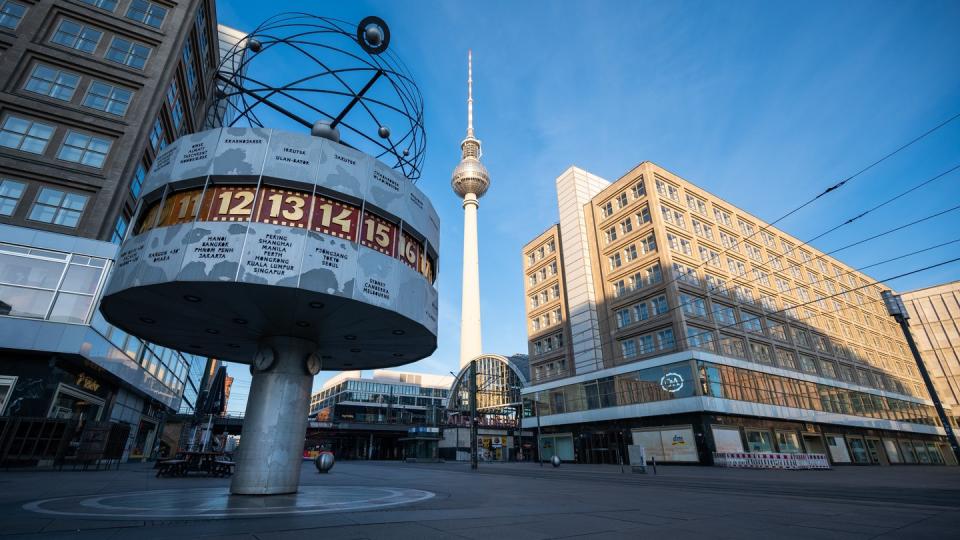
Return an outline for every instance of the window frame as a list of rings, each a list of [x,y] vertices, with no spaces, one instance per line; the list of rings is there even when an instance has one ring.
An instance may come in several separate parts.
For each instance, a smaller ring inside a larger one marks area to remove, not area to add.
[[[16,18],[16,24],[12,26],[4,24],[0,24],[0,27],[5,28],[11,31],[16,31],[24,18],[25,18],[29,10],[29,6],[20,2],[12,0],[0,0],[0,22],[6,18]],[[4,10],[11,5],[18,6],[24,10],[17,16],[9,14]]]
[[[28,220],[71,229],[75,229],[79,226],[90,199],[89,195],[73,191],[67,191],[58,187],[42,186],[36,192],[27,217]],[[53,219],[49,222],[32,217],[33,211],[38,204],[55,208]],[[50,190],[60,192],[62,196],[56,206],[45,203],[40,203],[39,200],[45,190]],[[60,213],[64,209],[70,212],[78,212],[75,225],[68,225],[57,222],[57,217]],[[64,208],[63,203],[68,195],[76,195],[84,198],[83,205],[79,210],[70,208]]]
[[[105,32],[91,25],[80,23],[65,17],[60,19],[59,23],[55,28],[49,40],[53,44],[93,56],[95,54],[101,43]],[[77,25],[81,28],[76,35],[76,41],[71,45],[66,44],[55,40],[57,36],[60,33],[62,26],[66,23]],[[83,31],[89,29],[98,33],[96,41],[90,51],[75,46],[83,40]]]

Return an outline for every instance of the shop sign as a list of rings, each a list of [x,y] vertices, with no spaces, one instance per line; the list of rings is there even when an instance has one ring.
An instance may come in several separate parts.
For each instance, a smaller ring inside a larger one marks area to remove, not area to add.
[[[89,391],[96,392],[100,389],[101,385],[98,381],[84,373],[80,373],[77,377],[75,384],[79,387]]]
[[[673,372],[669,372],[662,377],[660,381],[661,388],[667,392],[674,393],[682,389],[684,384],[684,379],[680,374]]]

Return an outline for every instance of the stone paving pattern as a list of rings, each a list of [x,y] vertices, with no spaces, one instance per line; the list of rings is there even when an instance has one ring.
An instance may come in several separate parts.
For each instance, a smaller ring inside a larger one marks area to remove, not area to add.
[[[159,490],[228,487],[229,479],[193,477],[156,479],[150,464],[126,464],[116,471],[61,472],[41,471],[0,471],[0,539],[18,538],[137,539],[187,538],[280,540],[306,538],[343,539],[380,538],[474,538],[478,539],[613,538],[774,538],[781,540],[796,538],[960,538],[960,467],[845,467],[827,471],[763,471],[694,467],[658,467],[658,475],[622,473],[619,466],[564,465],[558,469],[530,464],[481,464],[479,472],[471,472],[464,463],[412,464],[392,462],[338,462],[330,475],[319,475],[309,463],[301,471],[302,485],[381,486],[430,490],[437,496],[422,502],[388,509],[291,516],[219,519],[109,520],[51,516],[27,512],[21,506],[36,500],[57,497]]]

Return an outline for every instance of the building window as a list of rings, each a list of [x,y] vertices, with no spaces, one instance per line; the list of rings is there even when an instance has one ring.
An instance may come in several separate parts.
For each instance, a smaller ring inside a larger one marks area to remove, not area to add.
[[[723,279],[706,273],[705,277],[707,285],[709,290],[725,296],[728,294],[726,281]]]
[[[659,350],[666,350],[674,348],[675,344],[674,334],[672,328],[669,328],[664,330],[659,331],[656,333],[657,339],[657,345]]]
[[[707,312],[705,302],[703,298],[681,293],[680,298],[683,313],[688,316],[706,318],[707,316]]]
[[[638,219],[638,225],[643,225],[641,224],[649,223],[651,219],[648,206],[644,205],[636,215]]]
[[[109,140],[72,131],[69,131],[58,153],[58,159],[73,162],[92,167],[101,168],[108,154],[111,144]]]
[[[167,9],[156,4],[145,0],[132,0],[125,16],[132,20],[146,24],[155,28],[160,28],[167,13]]]
[[[143,180],[147,177],[147,172],[142,163],[137,163],[137,169],[133,173],[133,179],[130,180],[130,193],[133,197],[135,199],[140,196],[140,191],[143,187]]]
[[[198,31],[197,33],[198,41],[202,50],[205,55],[208,45],[208,28],[205,16],[203,3],[202,3],[197,12],[196,19],[196,26]]]
[[[671,233],[668,233],[668,243],[673,251],[689,256],[692,256],[692,246],[690,241],[684,238],[675,235]]]
[[[618,238],[617,231],[617,227],[612,227],[606,231],[606,239],[608,244],[614,242]]]
[[[696,219],[692,219],[691,221],[695,233],[699,236],[706,239],[713,241],[714,237],[713,230],[711,226]]]
[[[622,260],[619,251],[608,258],[610,267],[611,270],[615,270],[622,265]]]
[[[62,70],[56,69],[43,65],[36,65],[24,88],[31,92],[54,98],[60,100],[69,102],[73,96],[79,81],[79,76]]]
[[[604,204],[601,208],[601,212],[603,216],[604,217],[608,217],[612,215],[613,213],[613,208],[612,201],[608,201],[608,202]]]
[[[630,358],[636,356],[637,352],[636,343],[633,339],[627,340],[621,342],[621,350],[623,358]]]
[[[636,199],[646,195],[645,187],[642,179],[631,187],[633,198]]]
[[[621,328],[628,325],[632,322],[630,309],[625,308],[617,311],[616,314],[617,328]]]
[[[661,205],[661,210],[663,218],[666,222],[681,228],[685,229],[684,215],[680,212],[672,209],[664,205]]]
[[[720,342],[720,349],[722,354],[737,358],[746,358],[746,353],[743,339],[738,337],[724,334],[721,333]]]
[[[98,81],[93,81],[90,86],[83,100],[83,106],[102,111],[119,116],[124,116],[131,100],[133,92],[129,90]]]
[[[746,267],[744,263],[735,259],[729,258],[727,259],[728,265],[728,269],[730,273],[736,276],[742,276],[746,274]]]
[[[763,333],[763,326],[761,320],[758,316],[748,312],[743,312],[743,318],[742,325],[745,331],[762,335]]]
[[[642,302],[633,306],[634,318],[637,322],[644,321],[649,319],[649,310],[647,302]]]
[[[118,217],[118,218],[113,231],[111,242],[118,244],[120,244],[122,241],[126,232],[128,224],[128,220],[122,215]]]
[[[8,116],[0,130],[0,146],[37,154],[42,154],[54,132],[55,127],[14,116]]]
[[[687,205],[689,209],[698,213],[705,216],[707,215],[707,210],[705,202],[697,197],[696,197],[687,193],[686,197]]]
[[[14,212],[27,184],[9,179],[0,179],[0,215],[5,216],[11,216]]]
[[[7,0],[9,1],[0,1],[0,27],[4,27],[13,30],[17,28],[27,9],[25,5]]]
[[[115,10],[117,4],[117,0],[80,0],[83,2],[92,6],[111,12]]]
[[[633,230],[632,223],[632,218],[628,217],[620,223],[620,228],[625,235]]]
[[[633,261],[638,258],[638,254],[637,249],[635,244],[624,249],[624,253],[627,261]]]
[[[716,322],[722,325],[728,326],[736,324],[737,320],[735,314],[734,308],[717,303],[713,303],[712,309],[714,318]]]
[[[174,131],[179,134],[182,131],[184,115],[182,104],[178,99],[171,108],[171,115]]]
[[[727,226],[731,226],[731,216],[728,212],[721,210],[717,208],[714,208],[714,213],[715,221],[722,224]]]
[[[626,192],[622,193],[616,198],[617,202],[618,209],[622,209],[628,205],[628,198]]]
[[[117,37],[114,37],[105,56],[106,59],[138,69],[142,70],[145,66],[151,50],[149,47],[136,42]]]
[[[197,99],[200,87],[197,83],[197,78],[195,69],[192,61],[192,57],[190,53],[189,43],[185,46],[183,60],[185,69],[187,86],[193,99]]]
[[[44,187],[40,191],[29,215],[29,219],[36,221],[69,227],[76,227],[85,207],[88,197],[84,195],[69,193],[52,188]]]
[[[690,326],[687,329],[687,343],[690,348],[705,350],[713,352],[715,351],[715,345],[712,331]]]
[[[777,348],[776,351],[777,360],[780,366],[787,369],[796,370],[798,369],[795,353],[785,350]]]
[[[102,35],[102,31],[68,20],[62,20],[59,25],[52,38],[52,42],[90,54],[94,52]]]
[[[655,181],[657,191],[660,196],[679,202],[679,189],[671,184],[664,181],[657,177]]]
[[[163,127],[159,117],[155,122],[150,133],[150,140],[151,148],[156,152],[165,147],[167,143]]]
[[[742,234],[748,237],[753,236],[754,232],[754,225],[750,223],[743,220],[738,220],[738,224]]]
[[[651,300],[651,304],[653,308],[654,315],[658,315],[665,314],[669,311],[667,300],[665,295],[661,295],[656,297]]]
[[[769,346],[763,343],[751,342],[750,346],[751,350],[751,354],[754,361],[769,365],[773,364],[771,359]]]

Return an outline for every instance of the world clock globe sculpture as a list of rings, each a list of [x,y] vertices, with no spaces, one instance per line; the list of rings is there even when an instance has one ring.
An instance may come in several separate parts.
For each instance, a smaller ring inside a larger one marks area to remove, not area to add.
[[[390,30],[383,21],[371,16],[355,25],[305,14],[281,14],[265,21],[227,54],[219,70],[218,101],[211,112],[213,129],[184,136],[159,151],[146,179],[132,225],[122,245],[101,305],[105,319],[126,332],[164,346],[214,358],[251,364],[252,380],[230,493],[268,495],[297,491],[312,380],[320,370],[371,369],[405,364],[429,356],[437,346],[437,292],[434,286],[438,261],[439,219],[428,198],[415,185],[422,163],[425,137],[420,93],[399,60],[389,52]],[[293,124],[293,130],[271,127]]]

